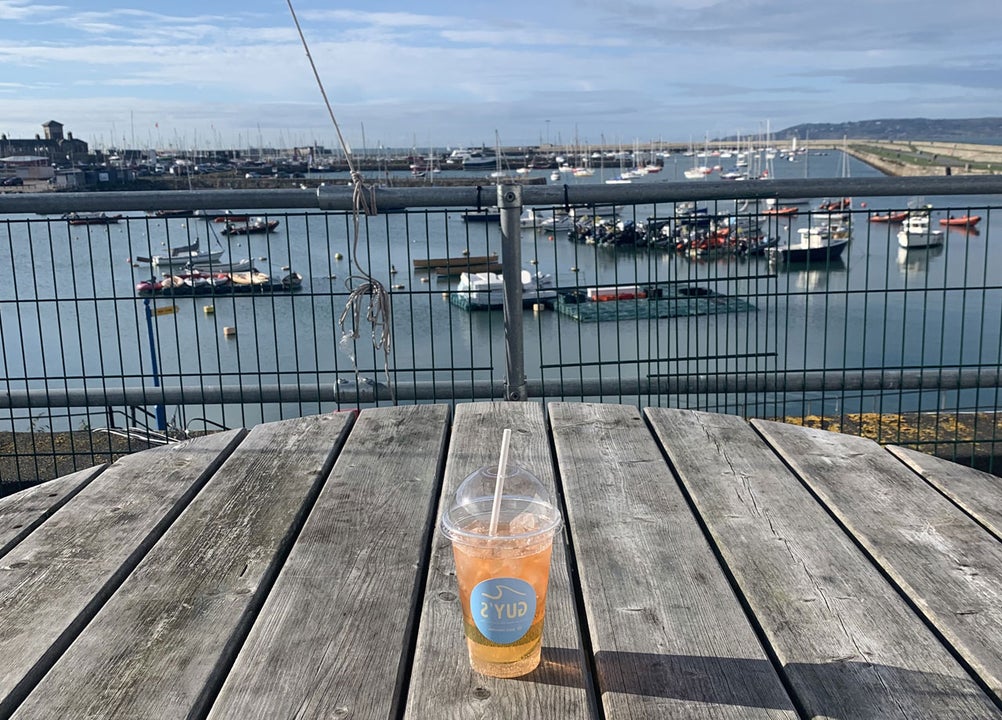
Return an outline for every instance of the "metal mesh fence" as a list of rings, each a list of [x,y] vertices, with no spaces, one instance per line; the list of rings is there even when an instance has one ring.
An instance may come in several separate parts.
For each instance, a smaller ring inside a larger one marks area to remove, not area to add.
[[[995,470],[999,360],[1002,353],[1002,288],[994,275],[1000,182],[988,177],[756,183],[666,183],[626,186],[524,188],[518,226],[502,225],[495,187],[382,191],[378,213],[362,217],[356,237],[348,188],[321,188],[320,194],[287,192],[79,193],[0,199],[0,437],[0,488],[50,478],[156,444],[219,429],[308,414],[382,404],[501,399],[510,387],[512,335],[502,308],[505,286],[521,285],[520,336],[525,391],[530,398],[665,405],[806,423],[911,446]],[[391,301],[389,353],[374,346],[369,294],[359,296],[357,321],[346,308],[351,291],[372,278],[386,289]],[[902,241],[904,213],[918,216],[925,209],[931,225]],[[826,198],[852,198],[846,207],[819,208]]]

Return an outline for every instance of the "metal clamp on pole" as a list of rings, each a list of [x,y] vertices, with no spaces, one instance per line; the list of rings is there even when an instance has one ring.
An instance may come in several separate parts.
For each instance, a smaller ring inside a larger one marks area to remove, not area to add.
[[[497,189],[497,204],[500,211],[501,227],[501,257],[504,297],[503,307],[507,368],[505,396],[507,400],[525,400],[527,395],[524,365],[523,326],[523,291],[521,277],[521,235],[520,218],[522,210],[522,186],[512,184],[498,184]]]

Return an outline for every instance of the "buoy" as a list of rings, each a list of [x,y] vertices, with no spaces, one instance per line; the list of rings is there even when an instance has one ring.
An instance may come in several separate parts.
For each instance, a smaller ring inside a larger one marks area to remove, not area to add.
[[[465,256],[468,256],[469,254],[469,250],[467,249],[463,249],[461,254]]]
[[[570,268],[571,273],[572,272],[579,272],[579,268],[576,266],[574,266]]]
[[[343,259],[343,255],[339,252],[337,252],[336,254],[335,252],[334,258],[335,260],[339,260]]]
[[[223,333],[225,337],[230,337],[236,335],[236,328],[231,326],[227,326],[223,328]]]
[[[212,305],[205,305],[204,307],[203,305],[203,310],[204,314],[208,315],[214,313],[214,306]]]

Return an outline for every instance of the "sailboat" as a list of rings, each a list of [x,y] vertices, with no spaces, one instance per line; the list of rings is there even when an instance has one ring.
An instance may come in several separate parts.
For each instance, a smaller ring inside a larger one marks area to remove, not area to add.
[[[502,169],[503,155],[501,151],[500,140],[498,130],[495,131],[496,149],[495,153],[496,157],[496,170],[490,174],[490,178],[496,180],[499,185],[505,182],[515,182],[516,176],[510,172]]]
[[[693,167],[688,169],[684,170],[684,176],[688,179],[704,179],[712,172],[712,168],[706,165],[698,165],[699,154],[694,155]],[[702,156],[705,160],[709,156],[708,143],[708,135],[705,140]]]
[[[631,179],[627,174],[625,168],[622,146],[621,144],[618,152],[620,164],[620,174],[613,178],[606,179],[603,181],[607,184],[629,184],[633,181]]]

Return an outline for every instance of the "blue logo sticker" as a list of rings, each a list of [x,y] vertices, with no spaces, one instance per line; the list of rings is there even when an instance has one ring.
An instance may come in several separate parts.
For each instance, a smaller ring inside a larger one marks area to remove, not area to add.
[[[473,588],[470,599],[471,613],[478,629],[490,641],[499,644],[511,644],[520,640],[528,631],[535,616],[537,599],[533,586],[524,580],[513,578],[492,578],[481,582]]]

